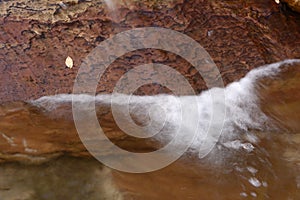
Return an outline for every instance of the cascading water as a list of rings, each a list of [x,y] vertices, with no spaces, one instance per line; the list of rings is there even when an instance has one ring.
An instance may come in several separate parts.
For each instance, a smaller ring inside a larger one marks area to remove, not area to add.
[[[198,153],[200,157],[205,156],[207,152],[203,153],[207,148],[218,141],[218,145],[228,148],[238,150],[243,149],[247,151],[253,151],[256,138],[250,130],[257,130],[266,131],[275,127],[270,124],[267,116],[260,110],[259,103],[259,99],[256,95],[255,85],[257,80],[267,76],[271,76],[280,72],[280,66],[297,62],[300,62],[300,60],[287,60],[285,61],[264,66],[253,70],[239,81],[230,84],[224,88],[214,88],[203,92],[197,96],[175,96],[169,95],[147,96],[130,96],[130,102],[126,101],[128,96],[122,94],[89,96],[90,95],[83,95],[62,94],[53,96],[46,96],[30,102],[34,105],[41,107],[49,111],[55,110],[61,104],[71,103],[73,99],[74,102],[95,101],[98,106],[110,106],[118,108],[119,115],[123,115],[124,124],[130,125],[128,118],[134,117],[140,120],[140,123],[147,124],[146,128],[139,130],[146,131],[145,135],[155,135],[155,139],[162,142],[166,142],[171,140],[175,137],[180,119],[184,127],[176,137],[176,145],[181,145],[187,143],[186,139],[188,134],[193,135],[195,125],[191,123],[195,117],[199,114],[198,128],[195,140],[190,147],[190,151]],[[211,121],[214,111],[216,115],[222,111],[212,107],[215,105],[219,105],[226,108],[226,116],[224,121]],[[209,126],[214,127],[224,126],[223,127],[221,136],[219,140],[219,134],[212,132],[207,133]],[[182,109],[189,113],[186,119],[182,119]],[[212,92],[218,97],[219,93],[220,98],[211,99]],[[246,138],[246,142],[243,142],[238,139],[242,136]],[[133,111],[130,115],[127,112],[128,107]],[[226,99],[222,99],[222,93],[225,93]],[[150,122],[145,120],[147,116],[151,118]],[[131,134],[129,127],[126,133]],[[198,104],[198,110],[194,109]]]
[[[145,190],[143,185],[155,189],[153,180],[160,180],[160,192],[154,192],[160,198],[168,198],[168,185],[181,188],[175,192],[180,198],[190,194],[195,200],[199,196],[207,196],[218,199],[230,197],[232,199],[257,198],[264,199],[294,199],[299,197],[300,179],[299,174],[298,135],[282,129],[272,122],[274,117],[262,111],[260,87],[268,89],[269,85],[258,85],[263,80],[280,80],[280,75],[289,68],[291,76],[281,82],[293,82],[297,81],[292,75],[297,72],[300,60],[288,60],[254,69],[239,81],[230,84],[224,88],[213,88],[195,96],[178,96],[168,95],[146,96],[131,96],[130,101],[126,101],[128,96],[123,94],[109,94],[93,96],[85,95],[60,94],[53,96],[47,96],[31,101],[27,104],[22,103],[4,106],[0,107],[2,146],[7,151],[0,154],[1,159],[9,161],[22,160],[32,163],[42,163],[52,159],[62,154],[81,156],[86,156],[86,150],[81,146],[82,142],[77,140],[72,118],[72,100],[79,104],[85,102],[95,102],[100,124],[104,126],[110,139],[128,151],[153,151],[173,140],[175,145],[179,148],[184,145],[194,132],[195,122],[194,118],[199,114],[200,118],[197,127],[196,137],[187,152],[181,159],[165,169],[150,174],[132,175],[124,173],[114,172],[118,183],[124,187],[131,186],[133,191],[141,192],[146,199],[153,199],[153,190]],[[110,106],[114,106],[121,121],[120,125],[125,126],[120,130],[117,123],[111,123],[110,114],[102,120],[102,115],[108,113]],[[134,140],[123,134],[122,130],[128,135],[138,135],[152,137],[155,143]],[[226,116],[224,121],[210,121],[212,115],[222,111],[225,106]],[[212,131],[206,136],[208,127],[219,126],[223,126],[221,137]],[[112,156],[109,149],[101,143],[105,156]],[[210,148],[213,143],[214,147],[207,157],[203,157],[203,152]],[[222,94],[212,102],[211,94]],[[181,121],[181,110],[185,110],[187,114]],[[274,91],[281,91],[282,87],[275,84]],[[221,189],[222,198],[214,192]],[[2,177],[0,184],[4,184],[7,177]],[[138,129],[129,123],[136,122]],[[177,178],[170,179],[169,174]],[[225,92],[226,102],[222,97]],[[220,107],[213,108],[213,105],[220,105]],[[299,103],[297,99],[292,105]],[[140,181],[144,184],[134,184]],[[180,122],[184,128],[179,127]],[[289,188],[284,187],[289,184]]]
[[[78,103],[95,101],[96,107],[114,107],[117,111],[118,120],[124,120],[119,125],[124,126],[120,129],[130,135],[154,136],[153,139],[165,145],[172,140],[178,148],[185,145],[194,133],[194,128],[198,127],[196,135],[187,152],[193,157],[197,154],[198,159],[191,161],[197,166],[195,177],[198,177],[205,166],[221,173],[220,177],[234,176],[237,182],[229,177],[225,184],[237,185],[240,189],[239,198],[259,198],[268,199],[273,195],[265,191],[274,187],[273,183],[282,176],[281,171],[288,166],[291,171],[286,175],[294,184],[299,185],[299,177],[292,177],[295,169],[278,160],[276,151],[272,145],[278,145],[278,137],[284,137],[271,132],[280,132],[279,128],[269,116],[262,112],[260,105],[261,100],[257,90],[259,81],[280,74],[285,68],[294,68],[293,64],[300,63],[300,60],[286,60],[281,62],[263,66],[250,71],[246,76],[239,81],[230,84],[224,88],[213,88],[203,92],[197,96],[178,96],[168,95],[146,96],[130,96],[128,103],[128,96],[123,94],[114,94],[98,95],[94,97],[87,95],[62,94],[53,96],[46,96],[30,102],[34,106],[42,107],[49,115],[57,109],[61,112],[70,111],[72,100]],[[220,113],[225,106],[226,116],[224,121],[211,121],[212,115]],[[213,131],[208,132],[209,127],[213,129],[218,126],[223,126],[221,136]],[[134,121],[139,125],[138,129],[129,125]],[[193,124],[198,115],[200,119],[197,125]],[[261,146],[262,141],[267,141],[271,144]],[[212,100],[211,96],[213,92],[216,98]],[[182,109],[189,115],[182,114]],[[226,99],[222,98],[225,92]],[[187,117],[181,120],[182,116]],[[290,153],[285,153],[287,157]],[[283,136],[288,138],[291,136]]]

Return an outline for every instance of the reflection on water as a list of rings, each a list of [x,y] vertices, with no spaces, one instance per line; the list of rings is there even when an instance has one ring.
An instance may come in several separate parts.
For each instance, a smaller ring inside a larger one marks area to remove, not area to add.
[[[66,199],[75,200],[88,199],[95,200],[116,199],[118,200],[122,198],[112,183],[111,178],[110,170],[106,168],[103,168],[101,164],[95,160],[83,158],[73,158],[63,157],[40,165],[29,165],[14,163],[2,164],[0,167],[0,194],[1,200],[30,200],[37,199],[42,200],[53,199]]]
[[[0,106],[0,158],[3,163],[0,167],[0,194],[1,200],[20,199],[99,199],[107,197],[107,199],[118,199],[120,194],[126,199],[268,199],[300,199],[300,148],[299,115],[296,111],[300,108],[299,93],[300,68],[299,61],[292,64],[274,65],[260,72],[263,76],[256,76],[258,70],[252,72],[244,79],[225,88],[228,100],[225,107],[229,113],[223,134],[210,154],[203,159],[199,159],[197,149],[198,142],[182,158],[166,168],[152,173],[138,174],[131,174],[115,171],[103,170],[100,163],[91,159],[78,137],[72,121],[70,95],[51,97],[46,97],[32,103],[14,103]],[[128,136],[119,129],[113,119],[108,105],[111,101],[108,96],[98,96],[97,112],[101,125],[104,129],[107,136],[116,144],[124,149],[137,152],[148,152],[159,148],[168,141],[170,135],[162,133],[167,139],[160,137],[149,139],[138,139]],[[158,97],[136,97],[133,102],[132,118],[140,124],[147,124],[148,117],[147,110],[154,102],[165,102],[166,95]],[[197,98],[203,105],[203,117],[209,117],[208,101],[205,97],[206,91]],[[114,102],[122,111],[122,101],[115,98]],[[110,151],[103,146],[105,155],[110,156]],[[59,158],[63,155],[74,156],[79,158],[66,157]],[[149,117],[159,117],[158,113],[154,114]],[[10,163],[18,161],[24,164]],[[160,104],[164,106],[169,104]]]

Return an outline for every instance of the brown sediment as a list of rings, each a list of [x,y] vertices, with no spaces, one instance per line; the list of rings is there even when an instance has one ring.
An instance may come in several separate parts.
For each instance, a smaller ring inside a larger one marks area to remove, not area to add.
[[[168,28],[186,34],[201,44],[209,53],[217,65],[222,75],[225,85],[242,77],[250,70],[263,64],[275,62],[288,58],[300,58],[299,42],[300,34],[300,15],[293,13],[286,14],[281,12],[277,4],[273,0],[245,1],[185,1],[177,0],[164,2],[142,1],[131,1],[117,5],[115,13],[109,11],[102,1],[64,1],[65,6],[60,6],[58,1],[42,1],[32,2],[25,0],[20,2],[6,1],[1,3],[0,66],[1,73],[0,78],[1,82],[0,95],[1,102],[20,101],[61,93],[71,93],[75,77],[81,63],[88,53],[102,41],[122,31],[138,27],[152,26]],[[120,58],[110,66],[99,84],[98,93],[111,93],[118,79],[126,72],[135,66],[151,62],[156,62],[169,65],[184,75],[198,93],[207,87],[200,75],[188,62],[176,55],[159,50],[149,49],[129,53]],[[149,94],[168,93],[168,89],[156,84],[149,84],[138,89],[137,94]],[[69,55],[74,61],[74,66],[72,70],[65,67],[65,60]]]

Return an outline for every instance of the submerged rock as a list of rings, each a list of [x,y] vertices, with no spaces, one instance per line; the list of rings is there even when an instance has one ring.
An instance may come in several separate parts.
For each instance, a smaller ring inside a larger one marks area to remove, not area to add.
[[[46,163],[39,165],[30,165],[15,163],[9,163],[0,165],[0,194],[1,200],[32,200],[37,199],[41,200],[68,199],[78,200],[82,199],[95,200],[104,200],[108,199],[117,200],[123,200],[122,195],[113,183],[111,174],[109,169],[103,166],[98,162],[92,159],[63,157],[51,161],[51,163]]]

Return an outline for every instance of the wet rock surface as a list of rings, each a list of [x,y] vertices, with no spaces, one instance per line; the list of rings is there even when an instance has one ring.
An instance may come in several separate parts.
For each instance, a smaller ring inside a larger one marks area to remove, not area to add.
[[[49,100],[42,100],[37,102],[26,103],[22,102],[7,103],[0,105],[0,162],[15,161],[21,161],[37,163],[41,163],[53,158],[64,155],[81,156],[85,157],[90,155],[87,151],[78,135],[73,119],[72,112],[72,105],[70,101],[56,103]],[[279,73],[259,79],[255,87],[261,110],[273,121],[270,123],[278,125],[278,132],[300,133],[299,120],[300,97],[299,94],[299,82],[300,68],[299,63],[295,63],[282,65]],[[105,104],[101,103],[96,103],[96,111],[99,122],[105,134],[113,143],[126,150],[134,152],[150,152],[165,146],[164,142],[153,139],[146,139],[136,138],[125,133],[117,125],[112,112],[110,104]],[[135,123],[144,126],[150,118],[145,108],[136,106],[130,112],[130,116]],[[102,153],[108,155],[111,153],[109,148],[106,149],[105,140],[102,147]],[[86,127],[86,132],[92,131],[98,127],[96,126]],[[118,117],[126,117],[125,114]],[[140,113],[139,109],[145,112]],[[122,104],[119,109],[122,110]]]
[[[135,27],[154,26],[167,28],[178,31],[187,35],[199,42],[208,52],[219,68],[225,85],[244,76],[251,69],[266,63],[270,63],[289,58],[300,58],[299,42],[300,34],[300,15],[295,13],[284,13],[273,0],[245,1],[171,1],[163,2],[133,1],[116,5],[115,12],[110,12],[102,1],[67,1],[63,3],[56,1],[42,1],[32,2],[24,0],[19,2],[9,1],[1,2],[0,66],[1,72],[1,81],[0,96],[1,102],[30,100],[43,96],[61,93],[71,93],[74,81],[79,67],[89,52],[104,40],[122,31],[131,29]],[[187,61],[180,57],[171,53],[153,49],[147,49],[128,53],[118,59],[109,67],[99,83],[97,93],[110,93],[121,76],[135,66],[151,62],[161,63],[172,67],[185,76],[197,93],[207,88],[201,76]],[[151,84],[140,87],[135,94],[148,94],[169,93],[168,89],[156,84]],[[65,59],[69,56],[74,60],[74,67],[70,69],[65,67]]]
[[[28,163],[43,163],[54,158],[60,157],[65,155],[79,157],[92,157],[83,144],[83,141],[88,143],[94,139],[91,137],[86,141],[80,138],[74,124],[72,113],[72,106],[70,102],[60,104],[52,110],[46,110],[45,108],[27,103],[13,103],[5,104],[0,106],[0,162],[9,162],[18,161]],[[153,139],[144,139],[136,138],[125,133],[118,127],[113,117],[110,106],[99,105],[96,110],[99,121],[103,130],[106,135],[113,143],[126,150],[133,152],[150,152],[160,148],[165,145]],[[100,144],[96,144],[95,149],[101,147],[101,156],[107,156],[113,154],[110,148],[106,146],[106,141],[100,141]],[[86,135],[90,131],[97,128],[97,125],[86,127]]]

